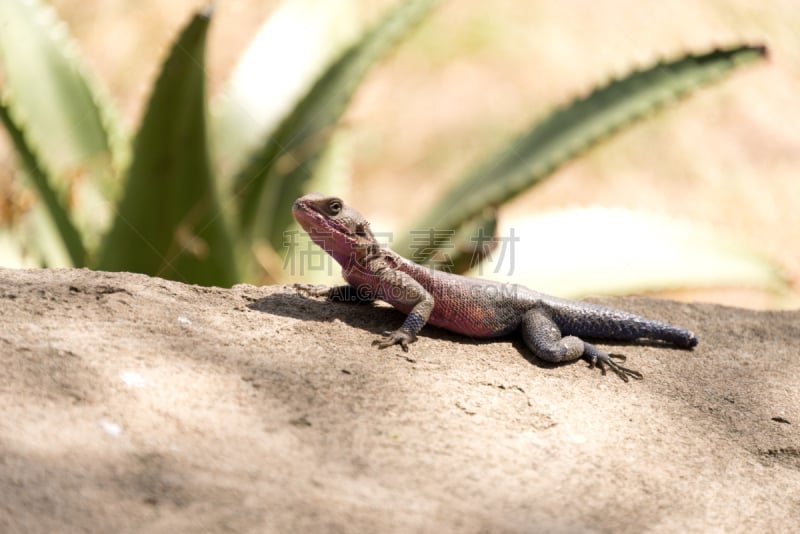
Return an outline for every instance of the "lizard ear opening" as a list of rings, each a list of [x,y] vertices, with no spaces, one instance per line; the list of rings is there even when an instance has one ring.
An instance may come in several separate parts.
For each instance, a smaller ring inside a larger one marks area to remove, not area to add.
[[[365,238],[371,241],[375,241],[374,235],[372,233],[369,227],[368,223],[359,223],[355,229],[355,234],[360,237]]]

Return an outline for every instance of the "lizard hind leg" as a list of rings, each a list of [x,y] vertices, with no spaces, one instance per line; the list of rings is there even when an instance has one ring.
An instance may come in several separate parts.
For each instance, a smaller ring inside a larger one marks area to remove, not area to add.
[[[612,369],[623,381],[627,382],[629,377],[641,379],[642,375],[636,371],[624,367],[619,364],[609,355],[575,336],[563,336],[559,328],[546,312],[539,309],[531,309],[524,315],[521,326],[523,340],[530,350],[538,357],[548,362],[557,363],[572,361],[581,357],[586,358],[592,367],[598,366],[605,375],[605,365]],[[624,361],[624,356],[618,358]]]
[[[582,356],[584,351],[584,342],[575,336],[568,336],[564,337],[555,322],[544,312],[538,309],[532,309],[525,313],[522,320],[521,329],[523,340],[528,347],[535,355],[543,360],[553,363],[558,363],[572,361]]]

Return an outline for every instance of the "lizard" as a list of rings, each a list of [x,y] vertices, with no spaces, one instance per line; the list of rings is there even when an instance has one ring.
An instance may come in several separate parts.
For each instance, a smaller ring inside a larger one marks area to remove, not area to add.
[[[567,362],[583,358],[605,375],[607,366],[627,383],[629,377],[642,380],[642,374],[617,362],[625,362],[625,356],[604,352],[581,338],[627,341],[646,339],[670,343],[681,348],[690,349],[698,344],[698,338],[689,330],[589,302],[569,300],[534,291],[524,286],[471,278],[423,266],[406,259],[377,241],[365,217],[337,197],[311,193],[296,200],[292,207],[293,216],[314,242],[341,264],[345,285],[330,287],[297,283],[294,288],[305,295],[343,302],[362,302],[384,301],[407,315],[399,329],[386,332],[372,343],[382,349],[398,344],[405,352],[426,323],[452,332],[477,338],[498,338],[520,331],[525,344],[537,358],[552,363]]]

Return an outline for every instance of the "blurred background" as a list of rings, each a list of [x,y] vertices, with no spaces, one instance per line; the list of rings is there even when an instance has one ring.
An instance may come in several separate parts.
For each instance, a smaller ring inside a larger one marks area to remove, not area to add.
[[[627,0],[589,1],[461,0],[445,2],[363,81],[344,118],[349,184],[344,191],[333,191],[365,214],[375,230],[398,230],[430,206],[456,177],[556,106],[589,92],[595,85],[658,60],[741,42],[768,45],[770,59],[736,70],[727,80],[709,87],[633,126],[558,170],[555,175],[502,208],[499,218],[506,229],[533,213],[546,214],[579,208],[632,209],[693,222],[685,229],[724,237],[773,264],[786,284],[781,289],[758,287],[699,287],[648,292],[673,298],[709,301],[754,308],[798,307],[797,291],[800,286],[800,36],[800,3],[791,0],[762,2],[740,0],[651,2]],[[51,0],[51,4],[76,40],[89,67],[105,85],[131,131],[138,124],[163,56],[194,10],[206,3],[197,1]],[[251,39],[278,5],[278,1],[216,1],[208,44],[207,82],[211,101],[218,97]],[[345,41],[394,3],[373,0],[341,0],[343,16],[337,23]],[[533,263],[552,252],[550,242],[567,240],[572,231],[552,226],[519,244],[518,262]],[[0,133],[0,190],[7,202],[29,202],[10,184],[16,159],[5,135]],[[631,233],[594,237],[629,248],[659,247],[631,229]],[[581,255],[589,266],[602,251]]]

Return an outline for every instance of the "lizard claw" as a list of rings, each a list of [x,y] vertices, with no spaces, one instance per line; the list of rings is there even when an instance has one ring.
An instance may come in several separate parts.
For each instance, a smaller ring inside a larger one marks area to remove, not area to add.
[[[408,345],[416,340],[416,336],[401,329],[393,331],[387,331],[383,333],[382,337],[373,341],[372,346],[377,345],[380,350],[394,345],[399,344],[404,352],[408,352]]]
[[[628,368],[618,364],[614,359],[625,362],[626,358],[624,355],[619,355],[615,354],[611,355],[603,353],[599,353],[596,357],[593,357],[590,363],[590,367],[599,367],[604,377],[606,373],[605,365],[607,365],[616,373],[619,378],[625,382],[628,382],[628,377],[638,380],[643,380],[643,375],[637,371]]]

